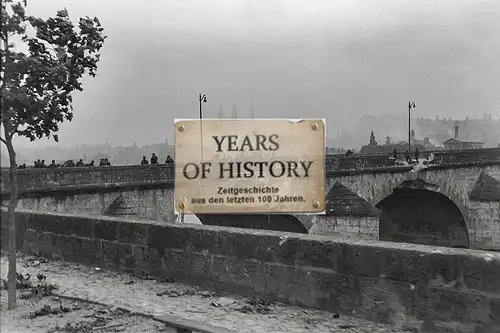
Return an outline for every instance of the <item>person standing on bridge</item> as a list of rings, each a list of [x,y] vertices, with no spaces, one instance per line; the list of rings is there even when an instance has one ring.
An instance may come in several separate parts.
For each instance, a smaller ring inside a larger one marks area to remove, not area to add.
[[[407,163],[411,163],[411,158],[410,153],[407,149],[405,152],[405,158]]]
[[[141,162],[141,165],[145,165],[149,164],[149,163],[146,158],[146,156],[143,156],[143,158]]]
[[[151,162],[152,166],[154,164],[158,164],[158,158],[155,153],[152,153]]]
[[[394,160],[397,160],[398,156],[398,152],[396,148],[393,148],[393,156]]]
[[[173,164],[174,162],[170,155],[168,155],[166,159],[165,164]]]
[[[419,162],[419,158],[420,154],[419,155],[419,150],[417,147],[415,150],[415,158],[417,163]]]

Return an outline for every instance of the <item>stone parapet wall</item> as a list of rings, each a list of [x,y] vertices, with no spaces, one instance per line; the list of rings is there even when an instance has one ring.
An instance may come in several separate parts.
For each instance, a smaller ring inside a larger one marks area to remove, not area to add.
[[[486,148],[482,149],[475,149],[457,150],[453,150],[435,151],[435,161],[440,164],[445,164],[464,163],[484,161],[500,161],[500,148]]]
[[[96,184],[118,184],[173,183],[175,174],[173,165],[132,165],[130,166],[94,167],[80,167],[48,169],[28,169],[18,170],[18,179],[21,192],[31,190],[70,186],[78,186]],[[348,157],[341,155],[328,155],[326,159],[326,169],[330,172],[349,172],[353,170],[362,170],[367,173],[375,172],[379,169],[405,169],[409,167],[395,167],[390,165],[388,154],[361,154]],[[489,161],[500,161],[500,148],[469,150],[457,151],[441,151],[435,152],[434,163],[446,165],[460,163],[469,163]],[[0,189],[3,194],[8,193],[10,181],[9,168],[2,168]]]
[[[173,184],[174,178],[174,168],[166,165],[136,165],[134,166],[94,167],[87,167],[28,169],[18,170],[18,180],[20,191],[39,190],[54,188],[61,188],[66,187],[70,188],[75,186],[90,185],[94,187],[99,184],[104,186],[108,185],[121,186],[139,184],[143,187],[160,183],[168,183]],[[8,170],[2,169],[1,186],[2,193],[9,191],[10,181]]]
[[[21,211],[16,214],[19,231],[17,238],[20,250],[52,258],[126,271],[146,272],[159,277],[173,277],[178,281],[245,295],[258,295],[292,304],[351,315],[371,320],[391,323],[408,330],[415,329],[431,332],[497,332],[500,327],[500,254],[480,251],[369,241],[351,241],[315,236],[208,226],[185,226],[135,222],[113,218],[40,213]],[[2,247],[6,247],[6,211],[2,210]]]

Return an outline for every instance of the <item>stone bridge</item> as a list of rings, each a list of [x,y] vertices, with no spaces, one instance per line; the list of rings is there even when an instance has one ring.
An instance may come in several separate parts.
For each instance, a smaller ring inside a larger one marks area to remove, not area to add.
[[[500,250],[500,148],[462,151],[436,151],[433,163],[418,172],[407,166],[391,166],[387,155],[327,156],[327,181],[325,192],[328,204],[326,216],[304,215],[202,215],[197,217],[203,224],[306,233],[311,233],[447,246]],[[123,215],[139,218],[174,222],[173,203],[173,190],[174,170],[172,166],[158,165],[140,166],[94,167],[19,170],[20,198],[19,208],[34,210],[102,215]],[[8,198],[8,171],[3,168],[1,188],[3,206]]]

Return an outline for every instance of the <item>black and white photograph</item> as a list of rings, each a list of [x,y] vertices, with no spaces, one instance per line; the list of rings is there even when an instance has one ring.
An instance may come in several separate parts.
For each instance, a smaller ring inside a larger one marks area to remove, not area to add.
[[[500,333],[500,0],[155,0],[0,0],[0,163],[0,333],[111,333]]]

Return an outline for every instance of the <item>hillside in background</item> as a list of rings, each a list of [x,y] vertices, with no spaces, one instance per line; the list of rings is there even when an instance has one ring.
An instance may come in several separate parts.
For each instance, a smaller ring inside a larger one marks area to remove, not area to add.
[[[112,165],[123,165],[140,164],[143,155],[149,160],[153,151],[159,158],[159,162],[163,164],[168,154],[174,158],[174,147],[166,141],[139,147],[135,144],[131,146],[112,146],[107,143],[100,145],[83,145],[70,148],[64,148],[60,146],[52,146],[44,148],[17,148],[17,158],[18,164],[26,163],[31,166],[36,159],[45,160],[48,165],[52,159],[62,162],[72,158],[75,162],[82,159],[87,163],[93,160],[98,165],[100,158],[108,158]],[[412,126],[417,140],[422,140],[427,137],[433,145],[439,146],[454,135],[454,126],[459,125],[459,139],[463,140],[484,142],[484,148],[500,146],[500,120],[495,120],[489,115],[485,115],[481,118],[468,118],[463,120],[416,118],[412,118]],[[359,150],[363,146],[369,144],[370,132],[374,132],[377,142],[382,146],[389,136],[392,142],[407,142],[408,136],[408,119],[403,115],[365,115],[352,128],[340,129],[334,135],[330,130],[327,139],[327,147]],[[2,145],[1,166],[5,167],[9,165],[7,149]]]
[[[101,158],[108,158],[112,165],[125,165],[140,164],[143,155],[149,160],[153,152],[159,157],[159,162],[164,163],[168,154],[174,157],[174,147],[164,143],[156,143],[158,144],[148,145],[141,147],[135,145],[131,146],[120,146],[114,147],[108,144],[100,145],[86,145],[78,146],[68,149],[57,146],[53,146],[44,148],[17,148],[17,160],[18,164],[26,163],[31,166],[36,159],[45,160],[45,164],[50,164],[50,161],[54,159],[60,163],[68,160],[72,158],[75,162],[82,158],[87,163],[93,160],[97,166]],[[1,162],[2,167],[9,167],[8,157],[6,150],[2,149]]]

